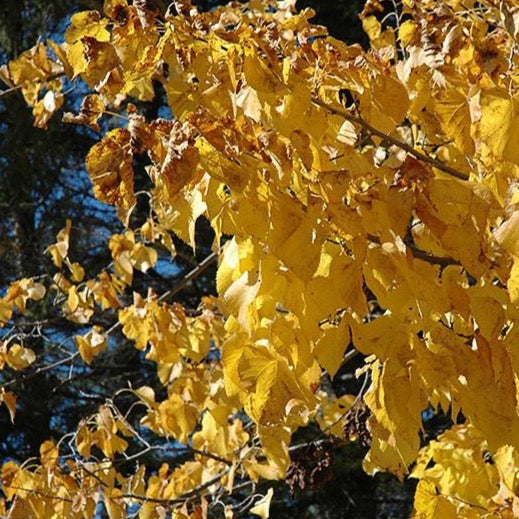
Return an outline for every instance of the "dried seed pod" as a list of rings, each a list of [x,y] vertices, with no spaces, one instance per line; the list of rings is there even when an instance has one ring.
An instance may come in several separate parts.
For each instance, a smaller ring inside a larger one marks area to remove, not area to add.
[[[371,443],[371,435],[367,426],[367,421],[370,417],[371,413],[367,406],[363,403],[352,407],[346,415],[344,426],[344,431],[346,438],[354,439],[358,439],[362,445],[369,446]]]
[[[326,443],[311,443],[306,447],[292,452],[291,455],[292,460],[288,468],[285,480],[290,487],[291,493],[295,493],[296,489],[303,490],[308,486],[315,488],[321,486],[333,477],[332,457],[333,449],[333,444],[331,441]]]

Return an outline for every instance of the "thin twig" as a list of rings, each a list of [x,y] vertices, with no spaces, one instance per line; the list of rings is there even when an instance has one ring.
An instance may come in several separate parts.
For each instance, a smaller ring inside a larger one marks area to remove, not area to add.
[[[34,371],[23,375],[18,378],[12,379],[0,386],[0,389],[3,389],[12,385],[18,383],[24,382],[33,378],[40,374],[50,370],[54,368],[72,361],[80,355],[79,351],[77,351],[65,358],[55,362],[48,365],[42,366]]]
[[[345,110],[332,107],[317,98],[312,98],[313,103],[325,109],[332,114],[341,116],[351,122],[361,126],[373,135],[377,136],[398,147],[406,151],[416,159],[429,164],[442,171],[458,179],[465,181],[469,179],[469,176],[434,158],[424,154],[418,151],[411,146],[377,129],[360,117],[353,115]]]
[[[43,79],[42,78],[38,78],[30,82],[37,83],[47,83],[54,80],[65,76],[64,70],[55,73]],[[24,83],[17,85],[6,90],[0,91],[0,98],[11,94],[23,88]]]
[[[22,88],[22,85],[17,85],[15,86],[5,90],[0,91],[0,98],[11,94],[18,90]]]
[[[4,487],[9,489],[26,492],[50,499],[72,503],[74,501],[70,498],[63,497],[56,495],[50,494],[34,489],[15,486],[7,485],[4,484]]]
[[[176,294],[185,288],[189,282],[195,279],[211,266],[214,261],[218,258],[220,251],[213,252],[202,261],[185,276],[184,275],[183,279],[170,290],[166,292],[159,297],[158,301],[161,302],[170,297]]]
[[[155,498],[137,494],[127,493],[122,494],[122,497],[132,499],[139,501],[168,504],[170,505],[183,503],[198,495],[201,491],[206,489],[214,484],[219,482],[223,476],[224,476],[230,471],[231,467],[224,470],[211,479],[199,485],[187,492],[176,498],[169,499],[167,498]]]

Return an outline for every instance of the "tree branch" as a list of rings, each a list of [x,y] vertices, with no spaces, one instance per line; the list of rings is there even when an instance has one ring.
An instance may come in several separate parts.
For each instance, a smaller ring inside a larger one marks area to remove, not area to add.
[[[312,99],[313,103],[325,109],[332,114],[341,116],[351,122],[360,125],[369,132],[404,150],[418,160],[430,164],[434,167],[458,179],[466,181],[469,177],[465,174],[444,163],[439,160],[424,154],[418,151],[411,146],[377,129],[360,117],[351,114],[345,110],[332,107],[314,97]]]
[[[170,297],[176,294],[185,288],[189,282],[195,279],[211,266],[214,261],[218,258],[220,251],[212,252],[212,253],[199,263],[188,273],[183,277],[183,279],[170,290],[166,292],[159,297],[158,301],[161,302]]]
[[[200,492],[206,489],[214,484],[219,482],[223,476],[224,476],[230,471],[231,467],[224,470],[211,479],[199,485],[187,492],[176,498],[155,498],[137,494],[127,493],[122,494],[122,498],[128,498],[140,501],[158,503],[173,505],[176,504],[180,504],[192,499],[194,497],[198,497]]]
[[[450,265],[461,266],[460,262],[452,258],[448,257],[437,256],[428,252],[422,250],[418,248],[414,244],[410,243],[408,239],[403,239],[405,246],[410,249],[414,258],[421,260],[434,265],[439,265],[442,269]],[[381,246],[381,241],[379,237],[371,234],[367,234],[368,240]]]

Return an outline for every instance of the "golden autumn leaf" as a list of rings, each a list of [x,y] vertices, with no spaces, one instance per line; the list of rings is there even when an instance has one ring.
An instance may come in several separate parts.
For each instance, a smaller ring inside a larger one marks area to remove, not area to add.
[[[88,364],[90,364],[94,358],[107,348],[107,337],[102,332],[102,328],[96,326],[84,336],[75,336],[74,341],[78,349],[82,359]]]
[[[508,252],[516,257],[519,257],[519,211],[514,211],[512,215],[507,219],[494,231],[494,235],[499,244]]]
[[[270,505],[274,492],[272,488],[269,488],[266,495],[262,497],[259,501],[256,502],[253,508],[251,508],[250,512],[262,518],[263,519],[267,519],[270,515]]]
[[[13,484],[16,480],[17,476],[21,471],[19,465],[12,461],[3,464],[1,469],[0,478],[1,476],[2,489],[8,499],[12,499],[12,498],[16,493],[16,489],[12,488]]]
[[[451,87],[440,92],[434,101],[435,112],[440,120],[443,129],[445,133],[464,154],[473,155],[475,147],[470,131],[471,127],[471,119],[469,101],[467,93]]]
[[[438,491],[434,484],[426,481],[420,481],[417,488],[415,498],[415,506],[416,516],[425,519],[441,519],[439,518],[454,519],[459,517],[457,513],[456,508],[445,496],[438,495]]]
[[[60,231],[59,232],[56,237],[56,243],[48,247],[45,252],[50,254],[54,263],[56,267],[61,268],[63,262],[68,256],[70,233],[72,222],[70,219],[67,219],[65,228]]]
[[[26,348],[19,344],[12,344],[9,348],[5,359],[7,363],[12,369],[17,370],[22,370],[26,368],[32,364],[36,359],[36,355],[34,351],[30,348]]]
[[[102,18],[100,12],[93,10],[91,11],[84,11],[73,15],[70,21],[70,25],[65,34],[65,40],[68,44],[72,44],[86,36],[92,37],[99,41],[109,41],[110,37],[110,34],[106,27],[108,23],[107,18]]]
[[[39,128],[45,129],[48,127],[48,123],[53,114],[64,104],[64,97],[61,92],[55,92],[52,90],[48,90],[41,100],[38,101],[33,108],[34,125]]]
[[[338,326],[328,326],[323,329],[323,332],[316,344],[313,353],[321,366],[326,369],[331,377],[335,375],[339,368],[343,359],[344,354],[350,342],[350,337],[349,324],[347,319],[343,319]]]
[[[16,305],[21,311],[25,311],[27,301],[30,300],[39,301],[45,296],[46,290],[44,286],[40,283],[36,282],[32,279],[28,278],[24,278],[11,284],[8,289],[5,298],[5,302]]]
[[[51,70],[51,64],[47,57],[44,44],[41,43],[31,49],[23,53],[15,60],[10,62],[9,67],[9,71],[14,83],[18,85],[29,81],[40,80],[45,80]],[[34,104],[26,97],[28,104],[32,106]]]
[[[12,305],[7,301],[3,298],[1,298],[0,301],[0,327],[4,326],[9,320],[11,318],[12,312]]]
[[[40,448],[40,457],[42,465],[50,468],[58,466],[59,456],[59,450],[55,443],[51,440],[43,442]]]
[[[94,186],[94,194],[102,201],[128,209],[135,204],[135,198],[133,186],[133,175],[132,156],[129,149],[130,135],[128,130],[117,128],[109,132],[103,139],[91,149],[86,159],[86,167]]]
[[[119,58],[115,49],[110,43],[105,42],[101,42],[96,39],[89,36],[86,36],[81,39],[81,43],[83,50],[83,57],[85,61],[84,70],[80,71],[82,78],[91,86],[98,85],[102,88],[103,92],[110,96],[115,96],[119,91],[122,85],[122,82],[119,77],[120,73],[118,69],[120,62]]]
[[[166,400],[160,403],[157,409],[158,417],[158,423],[162,431],[167,435],[171,436],[181,442],[185,442],[196,426],[198,414],[198,409],[194,406],[183,401],[179,395],[173,394]]]
[[[3,387],[0,394],[0,401],[5,404],[9,412],[10,418],[13,424],[16,412],[16,407],[17,397],[14,393],[10,391],[6,391]]]
[[[498,90],[483,91],[481,95],[481,117],[479,125],[479,134],[482,141],[489,149],[495,157],[500,157],[511,162],[519,163],[519,156],[515,143],[519,137],[519,127],[517,123],[517,115],[519,112],[519,105],[516,98]]]

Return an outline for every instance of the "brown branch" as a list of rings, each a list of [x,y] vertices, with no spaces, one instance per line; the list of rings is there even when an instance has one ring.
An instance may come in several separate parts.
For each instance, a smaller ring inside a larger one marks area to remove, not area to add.
[[[66,75],[63,69],[60,71],[52,74],[44,79],[38,78],[31,82],[38,83],[45,83],[57,79]],[[19,90],[23,88],[23,82],[22,84],[16,85],[12,87],[5,90],[0,91],[0,98],[10,95]]]
[[[99,482],[101,486],[105,487],[109,487],[109,485],[93,472],[88,469],[82,464],[81,466],[81,470],[82,470]]]
[[[17,491],[21,491],[37,495],[45,498],[73,503],[73,499],[59,496],[50,494],[34,489],[27,488],[14,486],[10,485],[4,485],[6,489],[12,489]],[[16,497],[21,497],[17,495]]]
[[[52,363],[48,365],[42,366],[31,372],[10,380],[0,386],[0,390],[8,387],[14,384],[24,382],[33,378],[40,374],[50,370],[54,368],[72,361],[80,355],[78,350],[76,352],[63,359]]]
[[[127,493],[122,494],[122,497],[136,500],[146,502],[158,503],[171,505],[183,503],[198,495],[202,491],[216,483],[230,471],[231,467],[227,468],[211,479],[199,485],[187,492],[176,498],[169,499],[167,498],[155,498],[137,494]]]
[[[191,490],[176,498],[155,498],[133,493],[123,493],[121,497],[128,499],[133,499],[138,501],[172,505],[183,503],[198,495],[202,491],[216,483],[230,471],[231,467],[229,467],[211,479],[195,487]],[[68,502],[72,502],[72,499],[49,494],[33,489],[6,485],[6,488],[35,494],[46,498],[59,500]],[[84,467],[82,467],[83,470],[93,477],[98,480],[103,487],[109,487],[106,483],[102,481],[93,473]]]
[[[186,446],[185,451],[200,455],[200,456],[209,458],[224,464],[228,466],[232,466],[233,464],[232,462],[224,458],[217,455],[211,453],[207,451],[196,449],[192,447],[188,446]],[[163,450],[168,450],[167,448]]]
[[[177,285],[170,290],[166,292],[159,297],[158,301],[161,302],[170,297],[176,294],[185,288],[189,282],[195,279],[211,266],[218,257],[220,251],[215,251],[217,252],[213,252],[202,261],[186,275],[183,278]]]
[[[448,257],[437,256],[428,252],[418,248],[408,240],[404,238],[404,243],[409,249],[411,251],[414,258],[421,260],[434,265],[439,265],[442,269],[450,265],[461,266],[460,262],[452,258]],[[376,244],[381,245],[381,241],[379,237],[368,233],[367,236],[368,240]]]
[[[460,262],[454,259],[449,257],[445,257],[437,256],[428,252],[422,250],[418,248],[414,245],[406,243],[406,246],[410,249],[412,253],[414,258],[424,261],[431,264],[438,265],[443,269],[450,265],[461,266]]]
[[[381,138],[395,146],[404,150],[418,160],[430,164],[434,167],[458,179],[466,181],[469,177],[465,174],[446,164],[439,160],[424,154],[418,151],[411,146],[377,129],[360,117],[351,114],[345,110],[332,107],[314,97],[312,99],[313,103],[325,109],[332,114],[341,116],[351,122],[359,125],[372,134]]]
[[[22,85],[18,85],[8,89],[0,91],[0,98],[11,94],[22,88]]]

